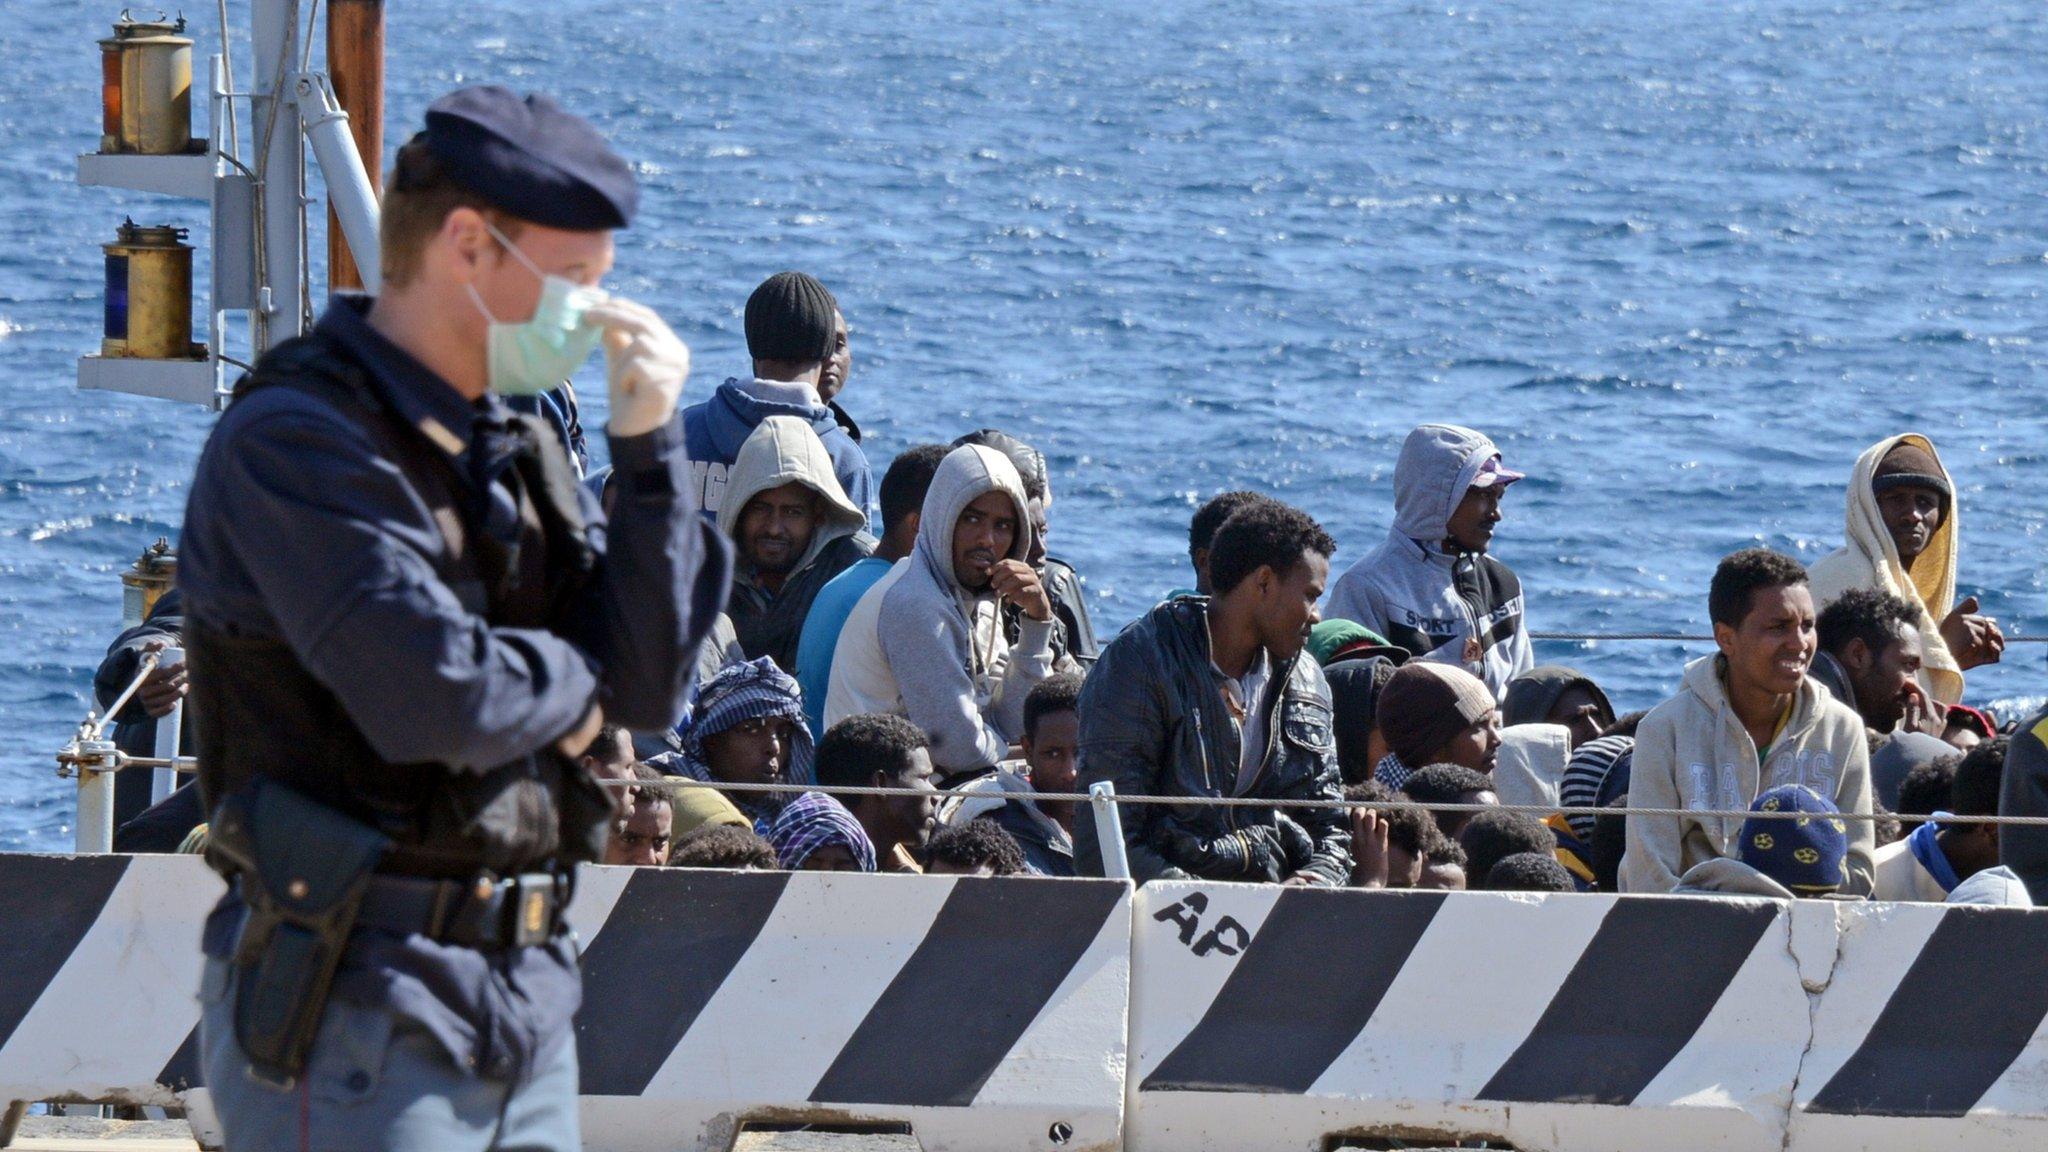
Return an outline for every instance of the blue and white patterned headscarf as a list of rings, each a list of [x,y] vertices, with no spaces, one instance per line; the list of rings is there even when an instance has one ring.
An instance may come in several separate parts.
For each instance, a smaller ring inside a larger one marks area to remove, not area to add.
[[[815,851],[832,844],[846,846],[863,872],[875,872],[877,868],[875,850],[863,827],[838,800],[824,793],[806,792],[788,803],[775,818],[766,838],[776,850],[779,865],[786,871],[798,870]]]
[[[692,722],[682,737],[683,773],[704,782],[716,783],[710,774],[702,741],[748,720],[764,717],[780,717],[790,721],[790,745],[785,774],[791,783],[801,786],[815,785],[814,746],[805,715],[799,682],[776,666],[769,657],[728,664],[702,686],[692,710]]]

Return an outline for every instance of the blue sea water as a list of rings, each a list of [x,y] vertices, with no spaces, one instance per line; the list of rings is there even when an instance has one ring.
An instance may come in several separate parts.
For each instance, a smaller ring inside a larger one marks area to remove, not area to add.
[[[1261,487],[1308,508],[1333,531],[1347,565],[1386,532],[1395,450],[1413,423],[1447,419],[1487,429],[1530,480],[1514,489],[1494,550],[1523,575],[1539,630],[1703,630],[1706,578],[1721,553],[1759,542],[1814,560],[1839,544],[1849,464],[1874,439],[1913,428],[1935,438],[1961,488],[1964,587],[2016,633],[2048,633],[2042,555],[2044,305],[2048,268],[2048,71],[2039,66],[2048,10],[2021,0],[1610,4],[1533,0],[1353,5],[1239,0],[804,5],[628,0],[410,0],[389,6],[388,146],[396,147],[440,91],[484,80],[550,91],[609,130],[646,183],[642,221],[622,238],[615,288],[659,308],[695,349],[695,397],[744,365],[738,312],[753,283],[784,266],[813,270],[837,291],[854,332],[856,364],[848,394],[878,471],[902,447],[999,425],[1044,449],[1055,473],[1054,548],[1080,567],[1105,631],[1185,582],[1185,521],[1203,498],[1226,487]],[[201,225],[193,206],[74,184],[72,157],[97,146],[97,39],[120,6],[18,0],[0,78],[0,848],[68,845],[72,800],[50,757],[86,710],[90,674],[119,620],[118,571],[154,537],[177,534],[190,469],[211,420],[197,409],[75,390],[72,362],[99,338],[100,248],[122,218]],[[1554,644],[1538,654],[1585,667],[1627,707],[1648,707],[1675,685],[1684,644]],[[2015,707],[2048,693],[2047,646],[2014,644],[2005,665],[1972,674],[1973,697]],[[204,55],[218,45],[210,4],[188,6]]]

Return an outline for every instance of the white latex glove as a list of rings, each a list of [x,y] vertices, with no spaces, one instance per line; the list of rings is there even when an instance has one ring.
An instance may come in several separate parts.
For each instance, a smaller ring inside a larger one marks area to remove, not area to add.
[[[655,430],[672,420],[690,371],[690,351],[657,314],[645,306],[617,297],[591,307],[585,317],[604,328],[603,342],[607,359],[610,411],[607,427],[612,436],[631,437]]]

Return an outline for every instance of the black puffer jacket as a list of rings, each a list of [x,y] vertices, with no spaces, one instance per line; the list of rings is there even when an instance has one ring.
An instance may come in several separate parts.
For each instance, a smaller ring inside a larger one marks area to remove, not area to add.
[[[1089,675],[1080,700],[1079,790],[1101,781],[1113,782],[1119,795],[1229,796],[1236,777],[1240,746],[1211,666],[1205,598],[1181,597],[1159,605],[1107,645]],[[1119,806],[1130,866],[1136,882],[1189,875],[1218,880],[1281,880],[1298,873],[1323,884],[1342,885],[1350,875],[1349,825],[1343,810],[1136,804]],[[1265,697],[1268,746],[1246,798],[1342,800],[1328,685],[1314,660],[1299,656],[1276,670]],[[1075,867],[1083,876],[1104,874],[1093,821],[1083,816],[1075,825]]]

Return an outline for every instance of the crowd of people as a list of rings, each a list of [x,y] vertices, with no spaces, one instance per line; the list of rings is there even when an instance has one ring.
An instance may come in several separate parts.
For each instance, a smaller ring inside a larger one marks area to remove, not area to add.
[[[1482,431],[1442,423],[1414,428],[1397,459],[1389,535],[1338,574],[1335,540],[1305,512],[1253,491],[1223,492],[1200,506],[1188,527],[1191,579],[1105,644],[1095,634],[1075,568],[1046,550],[1054,499],[1045,457],[1017,437],[989,428],[898,452],[876,480],[860,428],[840,401],[853,369],[847,322],[832,293],[812,275],[784,271],[761,284],[744,308],[751,368],[682,414],[697,505],[733,548],[731,593],[700,655],[690,711],[668,732],[604,730],[580,759],[620,794],[606,861],[629,866],[1100,876],[1110,855],[1073,796],[1104,780],[1121,796],[1122,858],[1137,881],[1180,877],[1322,886],[1693,893],[2013,903],[2048,897],[2048,828],[1981,823],[1984,816],[2048,814],[2048,713],[2010,725],[1965,702],[1968,671],[2001,659],[2005,636],[1958,588],[1958,491],[1926,436],[1893,435],[1865,451],[1848,477],[1845,545],[1808,569],[1787,555],[1751,547],[1725,557],[1705,590],[1716,650],[1674,671],[1677,693],[1650,712],[1618,715],[1600,685],[1570,668],[1535,665],[1520,578],[1490,550],[1514,483],[1523,478]],[[190,795],[148,809],[124,792],[119,848],[170,851],[204,818]],[[116,643],[98,677],[102,700],[119,694],[144,651],[178,640],[176,594]],[[184,691],[183,670],[164,670],[121,714],[123,745],[141,748]],[[574,394],[566,386],[531,402],[586,468]],[[607,506],[616,498],[608,469],[584,477]],[[832,786],[898,789],[904,794],[827,794]]]

